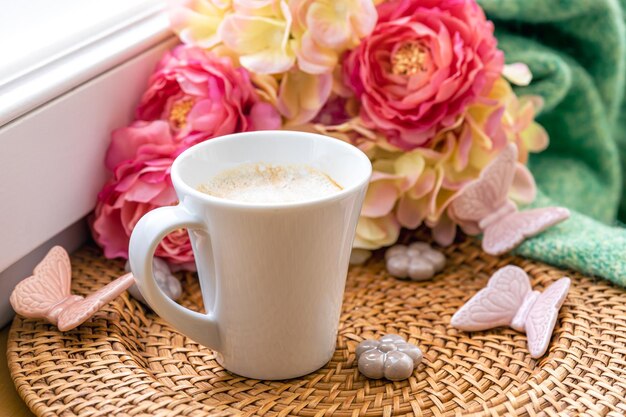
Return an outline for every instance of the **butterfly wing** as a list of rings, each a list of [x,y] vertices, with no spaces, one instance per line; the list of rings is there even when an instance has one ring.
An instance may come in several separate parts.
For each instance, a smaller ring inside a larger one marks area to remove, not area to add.
[[[478,222],[501,207],[506,203],[508,193],[512,183],[516,168],[517,150],[514,145],[509,144],[481,173],[478,179],[465,187],[458,197],[450,204],[455,216],[462,220]]]
[[[467,331],[475,331],[489,329],[510,324],[525,297],[531,290],[530,282],[528,276],[523,269],[513,266],[507,266],[497,271],[490,279],[486,287],[481,290],[454,314],[451,320],[451,325],[456,328]]]
[[[130,287],[134,282],[133,274],[129,273],[120,277],[83,299],[78,300],[66,307],[60,314],[58,320],[58,326],[59,330],[64,331],[70,330],[80,325],[92,316],[105,305],[117,297]]]
[[[499,255],[507,252],[515,248],[527,238],[537,235],[548,228],[569,218],[570,213],[567,209],[560,207],[544,207],[510,214],[488,226],[483,233],[482,247],[484,251],[492,255]]]
[[[37,266],[34,271],[34,275],[23,280],[16,286],[10,298],[11,304],[16,312],[26,317],[37,318],[45,317],[51,308],[53,306],[70,295],[71,275],[71,267],[69,257],[66,251],[58,246],[54,246]]]
[[[559,311],[565,299],[570,287],[571,282],[569,278],[565,277],[560,279],[551,285],[538,297],[526,319],[525,327],[528,340],[528,346],[531,357],[536,358],[541,357],[546,352],[555,326]]]

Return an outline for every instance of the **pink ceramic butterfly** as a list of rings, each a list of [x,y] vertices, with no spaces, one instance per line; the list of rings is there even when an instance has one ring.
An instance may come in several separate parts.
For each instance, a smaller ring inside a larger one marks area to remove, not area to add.
[[[478,331],[503,326],[509,326],[515,330],[526,333],[528,340],[528,346],[531,357],[536,358],[541,357],[546,351],[557,319],[558,313],[565,299],[570,287],[570,279],[566,277],[560,279],[552,284],[542,293],[532,290],[529,277],[521,268],[513,266],[507,266],[497,271],[490,279],[486,287],[480,291],[455,313],[451,320],[451,325],[458,329],[466,331]]]
[[[554,225],[567,219],[570,214],[567,209],[560,207],[552,207],[540,208],[519,212],[515,204],[507,196],[513,181],[517,162],[517,149],[513,144],[509,144],[490,165],[485,168],[477,180],[466,187],[456,199],[452,202],[450,207],[455,217],[461,221],[472,225],[483,233],[482,248],[486,252],[495,256],[507,252],[522,243],[525,238],[531,237]]]
[[[106,304],[121,294],[134,283],[134,277],[129,273],[122,276],[85,298],[70,293],[71,280],[71,267],[68,254],[62,247],[54,246],[34,270],[34,275],[23,280],[15,288],[10,298],[11,305],[18,314],[31,318],[44,318],[58,327],[62,331],[70,330],[82,324]]]

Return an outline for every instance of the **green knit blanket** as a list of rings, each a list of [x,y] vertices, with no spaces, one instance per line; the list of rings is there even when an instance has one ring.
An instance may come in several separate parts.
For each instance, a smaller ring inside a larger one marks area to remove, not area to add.
[[[524,62],[531,68],[534,78],[530,86],[518,89],[518,94],[539,94],[545,99],[545,106],[538,120],[549,132],[551,141],[548,150],[532,157],[529,163],[540,190],[535,206],[558,205],[570,208],[573,212],[569,220],[524,243],[517,251],[521,255],[608,279],[620,285],[626,285],[626,229],[620,226],[620,221],[626,221],[626,192],[623,186],[626,160],[626,107],[625,92],[626,70],[626,29],[625,20],[626,0],[478,0],[495,24],[500,47],[505,51],[507,62]]]

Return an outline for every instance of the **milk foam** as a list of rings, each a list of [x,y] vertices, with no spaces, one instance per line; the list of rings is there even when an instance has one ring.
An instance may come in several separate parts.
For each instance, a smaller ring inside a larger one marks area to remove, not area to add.
[[[243,202],[258,203],[279,203],[311,200],[334,194],[343,189],[331,177],[316,169],[306,165],[280,165],[260,163],[242,165],[235,168],[223,171],[198,187],[199,191],[216,197]]]

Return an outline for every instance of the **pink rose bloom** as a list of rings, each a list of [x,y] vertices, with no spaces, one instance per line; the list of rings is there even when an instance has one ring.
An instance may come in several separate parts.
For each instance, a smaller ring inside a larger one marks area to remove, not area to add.
[[[175,157],[186,148],[173,139],[167,122],[161,120],[150,122],[135,122],[131,126],[115,130],[112,134],[112,140],[106,155],[106,167],[114,172],[112,179],[107,183],[99,194],[94,216],[91,220],[91,228],[95,240],[102,247],[107,258],[128,258],[128,248],[131,232],[140,218],[154,208],[176,204],[177,198],[171,182],[170,173],[171,165]],[[193,255],[188,235],[184,229],[170,234],[163,239],[156,251],[156,255],[170,263],[185,268],[194,268]]]
[[[191,145],[213,137],[244,131],[279,129],[282,122],[277,111],[272,105],[261,100],[250,80],[250,75],[244,67],[234,68],[230,57],[220,57],[195,47],[181,45],[166,53],[149,81],[148,89],[143,96],[137,110],[137,118],[143,120],[164,120],[168,122],[177,139]]]
[[[488,91],[501,72],[503,64],[503,53],[497,49],[497,42],[493,34],[493,24],[487,20],[481,8],[472,0],[392,0],[378,5],[379,20],[372,34],[357,47],[346,55],[343,61],[343,80],[361,102],[360,115],[365,125],[383,131],[391,144],[407,150],[426,145],[442,128],[451,127],[469,104],[475,102],[480,94]]]

